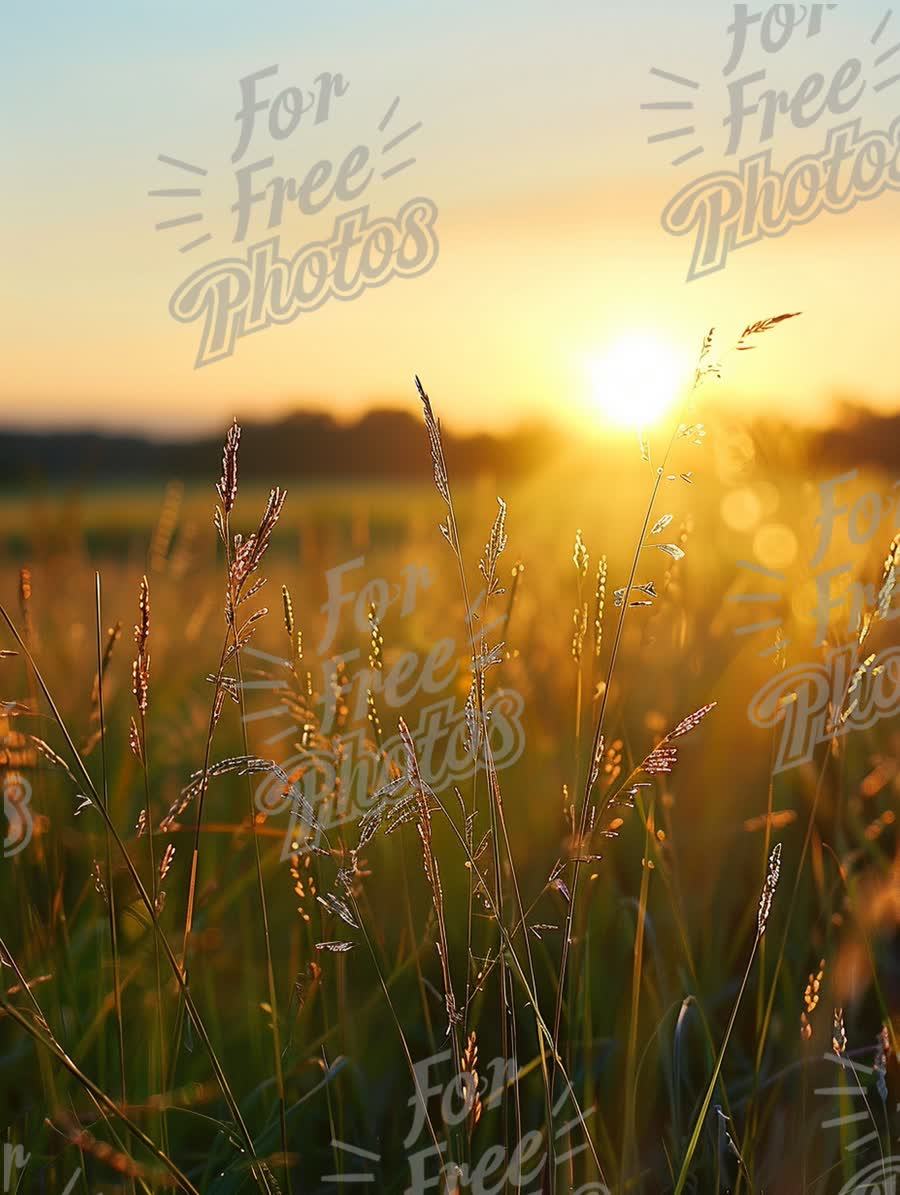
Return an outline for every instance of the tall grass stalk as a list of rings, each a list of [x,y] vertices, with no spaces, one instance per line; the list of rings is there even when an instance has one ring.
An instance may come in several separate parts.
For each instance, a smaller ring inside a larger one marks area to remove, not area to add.
[[[695,1121],[675,1187],[674,1195],[681,1195],[687,1181],[694,1154],[701,1135],[729,1042],[758,949],[765,933],[780,875],[781,859],[781,848],[779,843],[771,853],[759,903],[756,933],[741,983],[704,1097]]]
[[[97,1104],[104,1113],[120,1119],[133,1137],[144,1145],[147,1150],[163,1164],[180,1188],[189,1195],[201,1195],[198,1190],[176,1165],[136,1123],[128,1116],[124,1110],[87,1076],[83,1073],[53,1039],[42,1034],[21,1011],[11,1003],[0,988],[0,1007],[14,1021],[38,1044],[54,1058],[84,1089]]]
[[[645,826],[645,839],[640,892],[636,918],[628,1033],[625,1058],[625,1098],[619,1190],[624,1195],[628,1175],[635,1153],[635,1126],[637,1081],[636,1064],[645,932],[649,893],[650,878],[653,865],[651,858],[651,846],[654,835],[654,820],[652,806],[648,813]]]
[[[251,777],[247,775],[246,780],[249,814],[265,957],[268,1003],[271,1011],[272,1053],[278,1100],[278,1116],[284,1162],[284,1176],[288,1195],[292,1195],[291,1160],[288,1137],[286,1109],[286,1095],[282,1056],[282,1048],[279,1005],[272,953],[269,916],[258,831],[258,822]],[[233,606],[229,606],[230,628],[233,640],[242,741],[245,756],[249,756],[245,698],[239,635]],[[230,552],[226,549],[226,569],[231,570]],[[226,514],[226,533],[228,525]]]
[[[62,734],[74,763],[86,786],[92,806],[98,810],[125,865],[138,896],[146,911],[180,989],[190,1020],[204,1046],[223,1096],[236,1123],[245,1149],[252,1162],[254,1176],[261,1189],[269,1195],[273,1195],[271,1185],[263,1168],[256,1164],[256,1154],[253,1141],[208,1032],[190,993],[184,973],[159,922],[157,912],[125,845],[78,751],[40,670],[4,606],[0,603],[0,614],[33,670],[41,691]]]
[[[524,906],[519,888],[503,807],[499,782],[491,751],[489,729],[484,707],[485,642],[483,638],[480,652],[475,636],[466,572],[448,472],[445,461],[439,420],[435,417],[429,397],[417,376],[414,381],[422,404],[431,449],[436,487],[447,508],[447,522],[440,527],[451,548],[456,562],[467,625],[473,670],[473,691],[488,783],[492,849],[495,877],[494,913],[501,932],[505,932],[499,834],[501,830],[519,918],[524,921]],[[542,1035],[538,1029],[537,1038],[540,1055],[551,1156],[549,1161],[550,1189],[552,1194],[555,1182],[555,1165],[551,1128],[553,1112],[552,1087]],[[499,982],[504,1017],[515,1017],[514,1005],[511,1009],[507,1000],[506,961],[501,956]],[[497,557],[505,546],[505,506],[503,502],[492,532],[492,542],[497,535]],[[536,1000],[536,978],[530,941],[526,930],[524,937],[526,954],[535,1001],[534,1015],[539,1016]],[[496,557],[485,574],[486,600],[490,595]]]
[[[112,858],[112,842],[108,825],[104,833],[105,850],[105,901],[107,909],[110,938],[114,1002],[117,1039],[121,1101],[123,1106],[128,1104],[120,958],[118,940],[118,916]],[[95,620],[97,667],[97,707],[99,719],[101,770],[101,797],[108,821],[111,821],[109,798],[106,745],[106,730],[104,696],[104,670],[102,640],[101,583],[99,571],[95,575]],[[129,1183],[130,1191],[134,1192],[134,1183],[132,1179]]]

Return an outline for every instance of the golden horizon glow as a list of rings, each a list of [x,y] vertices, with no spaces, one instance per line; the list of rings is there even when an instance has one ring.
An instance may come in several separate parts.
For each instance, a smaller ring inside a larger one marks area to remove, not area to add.
[[[684,10],[660,5],[649,23],[640,5],[615,10],[617,37],[604,39],[610,13],[582,4],[595,36],[574,37],[570,21],[548,22],[542,6],[523,6],[513,45],[502,6],[472,7],[483,33],[475,47],[463,42],[462,17],[447,55],[419,53],[447,23],[434,6],[418,6],[400,36],[375,6],[353,5],[354,21],[312,18],[305,7],[274,0],[278,18],[249,24],[202,0],[177,23],[160,21],[155,6],[118,6],[115,20],[85,18],[80,6],[58,5],[49,27],[38,6],[11,6],[16,53],[6,75],[11,94],[28,95],[6,138],[22,182],[5,193],[7,237],[0,314],[7,337],[0,396],[7,422],[30,427],[86,427],[163,436],[226,428],[231,418],[277,417],[302,407],[348,418],[383,401],[417,411],[412,374],[421,375],[448,427],[497,433],[532,420],[627,434],[665,400],[594,397],[588,355],[604,360],[620,336],[641,331],[686,351],[692,368],[704,334],[715,323],[724,348],[749,324],[788,309],[805,312],[785,333],[767,337],[765,350],[728,361],[723,382],[748,413],[782,415],[819,426],[841,419],[844,398],[888,414],[897,408],[900,343],[894,332],[893,276],[881,268],[900,250],[900,228],[888,197],[878,197],[728,250],[725,266],[688,281],[696,235],[672,236],[661,215],[693,177],[737,165],[718,134],[704,163],[673,172],[667,143],[647,144],[657,125],[642,107],[669,94],[648,79],[647,63],[664,59],[684,25]],[[365,204],[369,220],[392,219],[415,196],[438,207],[434,268],[277,320],[235,337],[234,351],[197,369],[204,309],[186,322],[172,316],[171,299],[191,275],[223,262],[244,261],[251,245],[276,237],[280,261],[334,237],[335,222]],[[291,116],[273,106],[283,87],[304,87],[326,68],[351,84],[322,121],[308,114],[288,136],[274,136],[269,122]],[[850,4],[820,41],[794,33],[789,56],[795,83],[820,66],[826,46],[867,44],[877,14]],[[416,149],[370,179],[335,190],[341,163],[362,147],[380,159],[402,127],[416,134]],[[238,169],[248,168],[254,190],[286,182],[277,227],[267,200],[254,201],[245,240],[235,242]],[[270,63],[255,90],[261,104],[246,155],[234,161],[241,80]],[[823,145],[824,127],[812,127],[774,146],[773,170]],[[182,204],[173,169],[160,155],[208,171],[195,202]],[[864,128],[887,128],[894,117],[890,92],[868,85]],[[704,56],[721,53],[727,40],[715,19],[693,6]],[[302,207],[287,192],[320,162],[331,164]],[[613,98],[617,119],[605,123],[602,150],[589,130],[604,98]],[[698,97],[697,120],[719,119],[717,103],[706,90]],[[394,132],[382,138],[376,122],[398,96]],[[61,117],[60,97],[79,115],[78,137]],[[539,105],[532,94],[535,72],[549,71]],[[746,117],[747,151],[763,126]],[[35,61],[55,84],[35,87]],[[182,253],[202,218],[204,240]],[[473,54],[461,83],[459,53]],[[209,42],[209,13],[216,13],[217,38]]]

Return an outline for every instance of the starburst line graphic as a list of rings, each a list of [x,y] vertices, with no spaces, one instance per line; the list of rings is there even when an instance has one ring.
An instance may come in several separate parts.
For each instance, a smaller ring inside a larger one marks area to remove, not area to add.
[[[422,122],[418,121],[414,124],[392,138],[382,148],[382,155],[386,155],[399,145],[407,138],[415,134],[422,126]],[[381,178],[385,180],[415,164],[417,158],[411,157],[392,166],[381,173]],[[393,118],[399,104],[399,95],[392,102],[378,126],[378,132],[383,133]]]
[[[693,134],[695,131],[695,126],[686,126],[679,129],[672,130],[652,135],[648,137],[648,143],[656,143],[662,141],[681,137]]]
[[[680,74],[652,66],[648,72],[653,76],[677,87],[698,91],[702,87],[699,81]],[[695,106],[692,100],[672,100],[651,101],[640,105],[642,110],[658,112],[692,111]],[[695,125],[687,125],[678,128],[651,133],[647,138],[647,144],[659,144],[696,134]],[[888,9],[884,14],[870,38],[870,44],[876,47],[893,17],[893,10]],[[879,70],[900,51],[900,41],[876,55],[873,60],[874,69]],[[677,167],[705,152],[705,146],[698,144],[672,159],[670,165]],[[900,71],[872,84],[872,90],[876,95],[900,82]]]
[[[375,1175],[367,1171],[359,1170],[341,1174],[328,1174],[322,1176],[322,1182],[353,1185],[367,1185],[375,1182]],[[355,1159],[360,1159],[364,1162],[381,1163],[382,1155],[333,1138],[330,1143],[333,1149],[349,1154]],[[554,1138],[558,1140],[581,1125],[596,1112],[596,1105],[593,1105],[581,1115],[577,1115],[554,1131]],[[590,1146],[585,1142],[570,1149],[558,1156],[556,1165],[561,1166],[587,1150]],[[564,1091],[551,1111],[554,1118],[559,1114],[569,1097],[568,1091]],[[502,1092],[494,1092],[484,1106],[490,1108],[500,1096]]]
[[[887,10],[881,21],[873,34],[871,38],[871,44],[875,45],[882,35],[892,16],[892,10]]]
[[[205,177],[209,173],[204,167],[164,154],[159,154],[157,160],[164,165],[193,174]],[[154,198],[190,198],[203,196],[202,188],[173,188],[152,189],[147,195]],[[155,231],[165,231],[172,228],[203,221],[203,212],[193,212],[186,215],[158,222],[155,226]],[[182,253],[188,252],[211,239],[212,234],[204,233],[180,246],[178,250]]]
[[[156,226],[156,230],[162,230],[200,221],[204,218],[201,212],[197,212],[158,223]]]
[[[862,1098],[866,1104],[865,1109],[857,1112],[846,1113],[822,1121],[821,1126],[824,1129],[838,1128],[865,1123],[874,1124],[874,1117],[868,1101],[868,1090],[860,1084],[854,1085],[816,1087],[815,1095]],[[840,1066],[843,1071],[849,1071],[855,1076],[872,1076],[875,1072],[874,1068],[851,1060],[833,1053],[826,1053],[825,1059]],[[875,1128],[870,1132],[855,1138],[844,1146],[847,1152],[854,1153],[871,1142],[880,1140],[880,1132]],[[900,1103],[896,1110],[900,1111]]]
[[[287,675],[292,667],[290,661],[281,657],[250,646],[244,649],[245,653],[285,671],[286,675],[283,680],[276,677],[264,677],[256,680],[242,679],[241,688],[245,691],[285,692],[289,689]],[[289,705],[284,702],[259,710],[244,713],[244,720],[247,724],[264,721],[270,719],[289,720],[289,725],[263,740],[265,746],[270,746],[300,733],[300,728],[294,723]]]
[[[900,73],[895,75],[874,85],[872,89],[876,92],[880,92],[900,81]]]
[[[148,196],[155,199],[189,199],[203,197],[203,190],[199,187],[159,187],[147,191]],[[202,222],[205,218],[202,211],[192,211],[185,214],[156,222],[155,231],[164,231]],[[160,152],[157,156],[157,161],[168,167],[203,177],[208,176],[208,170],[201,166]],[[423,127],[423,121],[418,121],[393,136],[382,145],[380,153],[383,159]],[[386,167],[380,173],[381,180],[386,180],[406,170],[417,163],[417,157],[411,156]],[[401,99],[397,95],[391,102],[377,126],[379,134],[384,134],[396,114]],[[187,253],[211,240],[214,235],[209,232],[205,232],[178,247],[181,254]]]
[[[746,635],[761,630],[776,628],[782,625],[782,620],[778,618],[764,621],[757,623],[745,625],[736,629],[735,633],[739,635]]]
[[[201,196],[203,191],[199,188],[170,188],[149,191],[148,195],[152,197],[186,197]]]
[[[884,52],[875,59],[875,64],[879,66],[881,65],[900,50],[900,43],[895,43],[892,47]]]
[[[157,159],[162,163],[193,173],[203,176],[207,175],[208,171],[204,168],[164,154],[160,154]]]
[[[880,67],[900,50],[900,43],[895,43],[892,47],[878,55],[874,61],[876,67]],[[889,22],[892,15],[892,10],[888,10],[871,38],[872,45],[876,45]],[[900,81],[900,72],[874,85],[873,90],[878,93]]]
[[[287,717],[290,721],[289,725],[264,740],[264,745],[269,746],[299,733],[299,729],[291,719],[291,710],[287,704],[281,703],[260,710],[246,711],[243,716],[245,723],[249,724],[274,719],[282,721]],[[287,675],[284,680],[265,676],[260,679],[242,679],[241,687],[244,692],[259,691],[276,693],[288,690]],[[250,646],[245,649],[246,654],[251,655],[288,673],[291,667],[291,662],[284,658]]]
[[[389,107],[378,127],[380,132],[384,132],[388,124],[392,118],[400,101],[400,97],[396,96]]]
[[[700,83],[682,76],[654,67],[649,69],[651,74],[669,81],[695,89],[700,89]]]
[[[649,102],[641,105],[641,109],[655,111],[679,111],[692,110],[695,104],[690,100],[665,100]],[[681,87],[698,90],[701,84],[697,81],[653,66],[649,73],[654,76]],[[678,129],[658,132],[648,136],[648,145],[695,134],[696,130],[693,124]],[[699,144],[673,159],[671,165],[677,166],[703,153],[705,148]]]
[[[375,1182],[375,1175],[370,1173],[357,1172],[353,1173],[322,1175],[322,1181],[343,1184],[370,1184]],[[330,1144],[334,1149],[348,1153],[356,1157],[367,1161],[380,1162],[382,1159],[380,1154],[365,1150],[333,1138]]]
[[[782,596],[776,592],[752,592],[729,595],[727,599],[730,603],[741,604],[755,603],[770,604],[778,602]],[[776,629],[783,625],[783,618],[779,616],[739,625],[734,631],[735,635],[744,636],[767,630]],[[738,560],[739,566],[767,579],[776,580],[784,584],[787,580],[785,574],[769,569],[748,560]],[[789,646],[790,640],[783,638],[759,651],[758,655],[763,658]]]
[[[577,1115],[554,1132],[554,1138],[558,1140],[566,1135],[572,1130],[581,1126],[583,1122],[593,1115],[597,1105],[593,1105],[581,1115]],[[586,1141],[558,1156],[556,1164],[559,1167],[585,1151],[590,1147]],[[569,1098],[569,1091],[565,1089],[552,1109],[552,1114],[554,1118],[559,1114]]]

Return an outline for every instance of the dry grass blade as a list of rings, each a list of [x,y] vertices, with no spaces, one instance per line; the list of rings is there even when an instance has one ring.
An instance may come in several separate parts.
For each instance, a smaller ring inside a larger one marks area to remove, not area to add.
[[[900,534],[893,538],[883,565],[882,579],[873,610],[867,611],[861,618],[858,639],[860,646],[864,643],[876,621],[887,619],[897,583],[897,570],[900,563]]]
[[[747,351],[753,349],[755,345],[747,343],[750,337],[762,334],[770,330],[785,321],[798,317],[803,312],[791,312],[760,320],[746,326],[736,345],[737,351]]]
[[[438,934],[437,947],[441,965],[445,1004],[453,1049],[456,1073],[462,1068],[457,1029],[460,1017],[451,979],[443,891],[438,863],[433,851],[430,791],[421,776],[414,742],[405,722],[401,717],[399,721],[399,733],[406,753],[407,779],[415,799],[417,811],[417,824],[422,846],[424,871],[430,887],[437,920]]]
[[[504,589],[500,586],[496,571],[499,558],[507,545],[506,523],[507,507],[502,498],[498,497],[498,512],[495,518],[484,553],[479,563],[479,570],[486,583],[486,589],[485,600],[495,595],[505,593]]]
[[[418,376],[415,376],[415,385],[423,406],[425,422],[430,446],[436,487],[445,504],[450,505],[450,497],[448,473],[444,456],[441,434],[440,421],[435,417],[430,400]]]
[[[771,909],[772,903],[780,875],[782,849],[781,844],[777,843],[771,853],[766,877],[760,898],[758,913],[758,933],[760,937],[764,934]]]
[[[222,476],[216,488],[226,514],[230,514],[236,501],[238,486],[238,451],[241,434],[241,429],[235,418],[228,431],[223,452],[223,463]]]
[[[665,741],[667,742],[671,740],[682,736],[692,731],[707,715],[716,706],[717,702],[712,702],[706,704],[685,718],[671,731],[667,735]]]
[[[133,691],[140,715],[146,715],[148,707],[150,664],[150,656],[147,648],[150,630],[150,598],[147,577],[143,576],[141,582],[139,600],[139,620],[134,629],[134,634],[137,650],[133,666]]]
[[[89,755],[100,740],[99,724],[100,720],[100,692],[102,680],[106,675],[112,657],[113,649],[121,634],[121,623],[117,621],[108,631],[104,645],[100,664],[92,685],[90,722],[95,728],[83,741],[81,749],[83,755]]]

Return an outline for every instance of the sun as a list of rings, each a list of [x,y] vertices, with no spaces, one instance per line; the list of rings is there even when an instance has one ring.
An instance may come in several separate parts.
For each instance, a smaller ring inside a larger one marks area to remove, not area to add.
[[[635,332],[623,336],[610,343],[607,349],[589,360],[589,369],[593,404],[607,422],[621,428],[644,429],[651,427],[665,416],[682,390],[686,377],[684,359],[662,339],[649,333]]]

